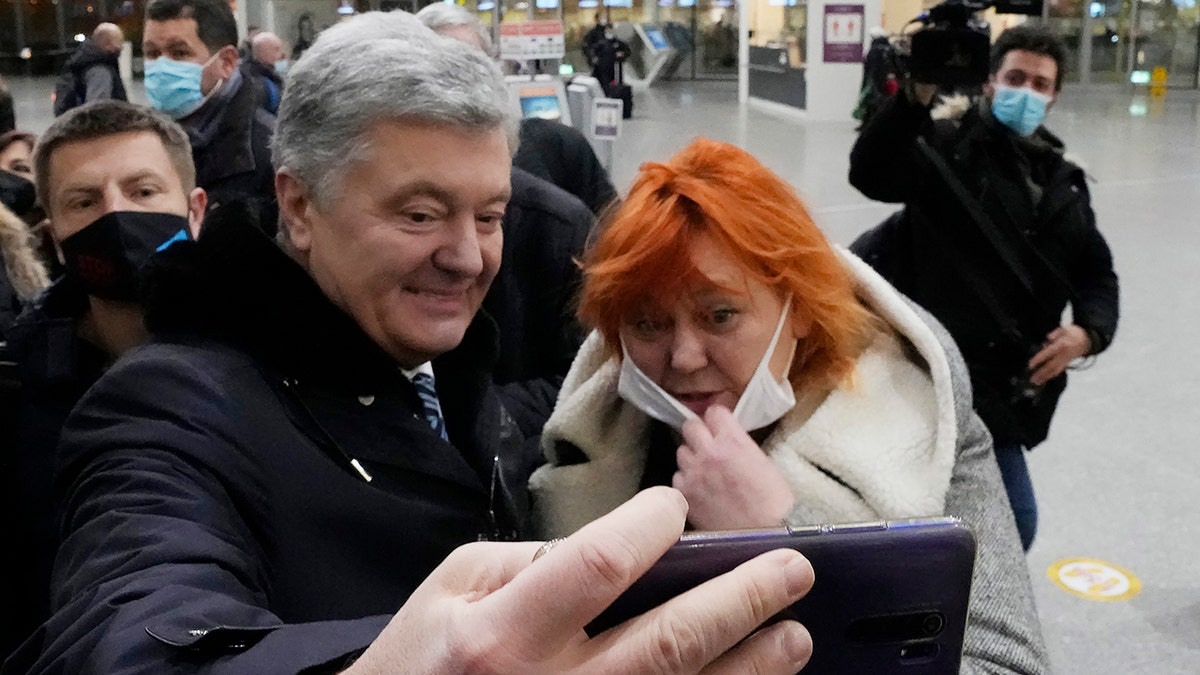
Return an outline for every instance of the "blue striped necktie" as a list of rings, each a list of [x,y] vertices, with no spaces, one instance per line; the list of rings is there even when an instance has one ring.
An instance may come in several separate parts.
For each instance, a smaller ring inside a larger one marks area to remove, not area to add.
[[[433,430],[444,440],[448,440],[445,424],[436,390],[434,376],[423,372],[419,372],[412,376],[412,381],[423,404],[425,418]]]

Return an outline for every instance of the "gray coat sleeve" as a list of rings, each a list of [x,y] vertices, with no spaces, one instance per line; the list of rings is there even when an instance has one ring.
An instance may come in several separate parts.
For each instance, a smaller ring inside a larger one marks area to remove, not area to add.
[[[112,72],[109,68],[98,65],[87,69],[85,76],[86,89],[85,102],[89,102],[112,99],[114,87]]]
[[[922,310],[918,311],[935,330],[946,349],[954,387],[958,436],[958,454],[946,499],[945,514],[960,518],[973,532],[977,541],[977,556],[973,579],[961,670],[962,675],[1040,675],[1052,672],[1034,602],[1029,572],[1000,473],[994,455],[992,438],[982,421],[974,411],[969,376],[964,362],[954,342],[939,324]]]

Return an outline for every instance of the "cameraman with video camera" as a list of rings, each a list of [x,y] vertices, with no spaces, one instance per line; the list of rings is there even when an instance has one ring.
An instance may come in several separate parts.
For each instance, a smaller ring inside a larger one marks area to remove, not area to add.
[[[1002,32],[987,55],[987,34],[969,20],[983,5],[953,0],[932,9],[926,27],[914,34],[904,94],[892,97],[864,128],[850,155],[850,182],[866,196],[880,201],[905,203],[905,208],[858,238],[851,248],[899,289],[938,318],[956,339],[970,370],[976,409],[994,437],[996,456],[1026,551],[1036,534],[1037,508],[1023,452],[1045,440],[1068,367],[1109,347],[1118,322],[1118,284],[1109,247],[1096,226],[1083,169],[1065,158],[1063,142],[1041,126],[1063,83],[1064,48],[1055,36],[1040,27],[1020,26]],[[938,92],[982,85],[982,94],[957,116],[929,110]],[[1070,304],[1071,320],[1063,321],[1063,309]]]

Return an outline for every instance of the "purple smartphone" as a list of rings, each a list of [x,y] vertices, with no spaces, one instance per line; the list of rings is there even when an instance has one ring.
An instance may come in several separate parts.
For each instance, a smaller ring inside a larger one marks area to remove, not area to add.
[[[967,527],[953,517],[837,525],[686,534],[650,570],[587,628],[593,635],[640,614],[768,550],[787,547],[804,553],[816,573],[814,586],[804,598],[776,617],[800,620],[813,637],[813,657],[803,671],[804,675],[958,675],[975,554],[975,541]]]

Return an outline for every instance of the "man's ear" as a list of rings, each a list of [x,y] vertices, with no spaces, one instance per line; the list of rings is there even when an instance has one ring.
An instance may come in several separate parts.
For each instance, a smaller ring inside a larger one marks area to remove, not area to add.
[[[192,190],[188,197],[188,214],[189,228],[194,239],[199,237],[201,226],[205,216],[208,203],[207,193],[201,188],[197,187]]]
[[[227,45],[219,50],[218,61],[220,65],[222,79],[227,79],[232,76],[233,72],[237,69],[239,59],[238,52],[236,47]]]
[[[307,187],[285,168],[280,169],[275,176],[275,188],[280,217],[279,227],[284,230],[288,241],[296,251],[307,254],[311,246],[312,238],[312,216],[315,209],[315,205]]]
[[[990,100],[994,97],[995,91],[996,74],[994,73],[989,75],[988,79],[983,86],[983,93],[986,98]]]

